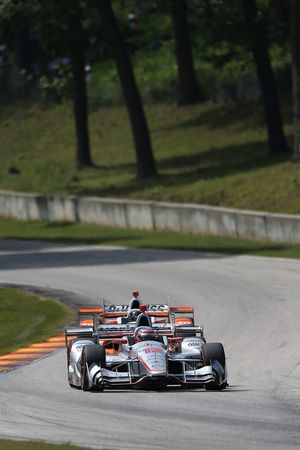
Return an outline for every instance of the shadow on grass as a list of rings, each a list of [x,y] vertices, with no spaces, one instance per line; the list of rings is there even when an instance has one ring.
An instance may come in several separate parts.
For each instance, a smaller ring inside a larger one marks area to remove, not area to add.
[[[268,154],[267,144],[263,142],[248,143],[250,144],[232,145],[221,148],[214,148],[191,155],[182,155],[177,157],[164,159],[160,161],[159,166],[166,170],[171,169],[185,169],[189,173],[182,173],[177,176],[196,176],[201,179],[211,179],[223,177],[239,173],[249,172],[256,169],[270,166],[282,163],[288,159],[288,155],[278,155],[272,156]]]
[[[44,224],[44,227],[49,229],[62,228],[70,228],[74,227],[74,223],[72,222],[48,222]]]
[[[180,187],[202,180],[210,180],[236,174],[251,172],[251,171],[280,164],[290,159],[290,154],[274,155],[269,154],[266,142],[257,141],[249,144],[233,145],[220,148],[213,148],[193,154],[188,154],[175,157],[162,159],[158,163],[158,170],[162,174],[145,180],[133,179],[126,185],[118,186],[111,186],[103,188],[92,187],[78,187],[77,192],[78,195],[110,196],[123,197],[129,196],[143,190],[148,190],[154,188],[175,186]],[[168,175],[166,172],[170,170],[178,170],[176,174]]]
[[[265,122],[265,117],[263,109],[261,107],[260,103],[251,102],[241,105],[233,104],[225,104],[218,106],[214,105],[209,109],[200,112],[197,116],[190,119],[181,121],[171,125],[161,126],[160,129],[165,131],[169,131],[180,128],[187,129],[204,126],[208,129],[218,129],[234,125],[238,125],[237,129],[242,130],[252,128],[261,128]]]

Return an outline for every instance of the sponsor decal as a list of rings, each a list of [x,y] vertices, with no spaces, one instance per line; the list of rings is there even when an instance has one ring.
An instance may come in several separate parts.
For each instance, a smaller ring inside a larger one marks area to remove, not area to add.
[[[128,312],[129,308],[129,306],[127,305],[106,305],[105,308],[105,312],[108,313],[124,312]],[[147,307],[147,311],[155,312],[155,311],[159,312],[168,311],[168,305],[164,304],[148,304]]]
[[[129,306],[127,305],[106,305],[105,308],[105,312],[127,312],[129,308]]]
[[[76,345],[76,350],[78,351],[82,351],[83,347],[83,345]]]
[[[201,346],[201,342],[196,341],[192,342],[184,343],[187,344],[188,347],[199,347]]]
[[[147,305],[147,310],[150,311],[155,311],[160,312],[169,310],[168,309],[168,305],[162,304],[151,304]]]

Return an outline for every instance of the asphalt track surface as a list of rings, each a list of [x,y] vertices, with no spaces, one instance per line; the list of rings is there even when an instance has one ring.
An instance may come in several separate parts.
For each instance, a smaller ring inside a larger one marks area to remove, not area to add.
[[[197,313],[197,322],[203,325],[208,342],[222,341],[227,355],[230,387],[223,392],[207,392],[203,389],[193,390],[174,389],[164,392],[120,390],[91,393],[70,388],[67,382],[65,354],[64,350],[46,358],[8,373],[0,374],[0,436],[8,438],[32,438],[58,442],[70,442],[90,447],[136,450],[217,449],[297,449],[300,445],[300,261],[254,257],[200,254],[187,252],[60,245],[37,242],[0,241],[0,281],[40,286],[44,288],[75,293],[82,297],[81,303],[96,305],[99,297],[104,297],[115,303],[126,303],[133,288],[140,288],[144,302],[165,302],[168,296],[173,305],[195,305]]]

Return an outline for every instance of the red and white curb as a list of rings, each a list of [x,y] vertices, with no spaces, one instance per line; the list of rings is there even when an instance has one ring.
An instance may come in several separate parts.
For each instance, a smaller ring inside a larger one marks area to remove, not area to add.
[[[14,369],[20,366],[31,363],[33,361],[41,358],[56,351],[61,348],[65,347],[65,339],[64,335],[58,335],[47,340],[41,343],[33,344],[27,347],[21,348],[13,352],[0,356],[0,373],[9,371]]]

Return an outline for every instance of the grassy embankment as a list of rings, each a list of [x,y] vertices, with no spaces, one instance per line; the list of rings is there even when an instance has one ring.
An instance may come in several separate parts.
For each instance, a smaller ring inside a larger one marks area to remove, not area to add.
[[[45,443],[38,441],[37,442],[31,441],[12,441],[8,440],[0,439],[0,449],[3,450],[86,450],[86,447],[80,447],[69,444],[61,444],[63,445]]]
[[[40,342],[54,335],[62,332],[64,326],[70,322],[73,318],[73,313],[71,309],[62,304],[44,297],[30,294],[17,289],[0,288],[0,355],[17,349],[36,342]]]
[[[146,107],[159,174],[155,179],[136,180],[134,151],[125,108],[114,106],[99,109],[90,114],[90,122],[92,153],[95,167],[79,171],[75,169],[73,122],[71,108],[66,104],[44,108],[39,105],[13,104],[0,110],[0,145],[2,156],[0,164],[0,188],[45,193],[61,193],[190,202],[241,208],[292,213],[300,213],[300,166],[290,163],[290,156],[269,156],[262,110],[255,103],[239,106],[231,104],[219,105],[208,103],[180,109],[170,105],[154,105]],[[181,249],[289,257],[299,258],[300,254],[300,245],[273,244],[230,238],[170,233],[157,233],[109,228],[80,224],[35,223],[29,224],[2,219],[0,223],[0,238],[39,239],[84,243]],[[292,127],[287,104],[284,113],[286,134],[291,138]],[[19,174],[8,173],[11,167],[19,169]]]
[[[42,107],[37,104],[12,104],[0,109],[0,145],[1,151],[0,174],[0,188],[45,193],[62,193],[175,201],[290,213],[300,213],[300,166],[290,163],[290,156],[269,156],[263,112],[256,103],[242,105],[209,103],[183,108],[172,105],[151,105],[146,108],[159,175],[153,179],[137,180],[135,174],[135,158],[130,129],[125,108],[120,106],[103,107],[90,113],[91,148],[95,167],[78,171],[74,168],[75,150],[72,111],[71,106],[65,103],[57,106]],[[291,146],[292,125],[290,117],[290,105],[286,104],[284,110],[285,130]],[[8,173],[11,167],[19,169],[19,174]]]

